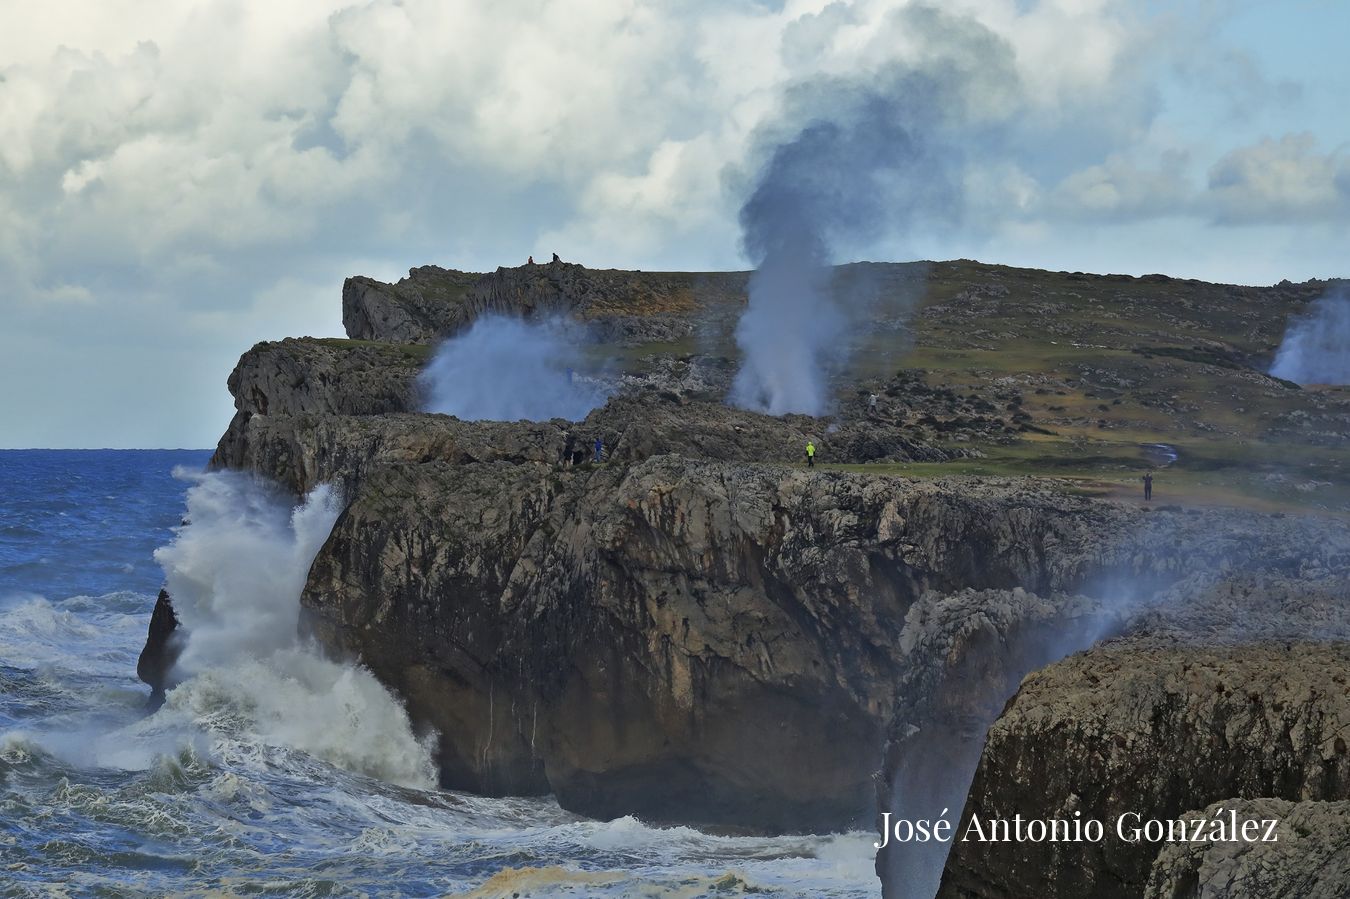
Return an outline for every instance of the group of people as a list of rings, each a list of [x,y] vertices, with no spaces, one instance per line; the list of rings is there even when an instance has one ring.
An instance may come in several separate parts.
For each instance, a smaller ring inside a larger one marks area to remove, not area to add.
[[[559,256],[555,251],[552,255],[552,263],[559,263],[562,261]],[[532,255],[529,255],[527,259],[527,265],[536,265]]]

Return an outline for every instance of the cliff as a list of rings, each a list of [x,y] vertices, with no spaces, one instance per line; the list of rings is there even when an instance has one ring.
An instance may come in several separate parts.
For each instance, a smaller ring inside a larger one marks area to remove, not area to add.
[[[340,520],[311,572],[304,599],[324,640],[362,658],[384,681],[398,685],[414,715],[440,731],[443,783],[490,794],[552,790],[566,807],[604,818],[633,812],[656,820],[727,824],[774,830],[834,829],[864,823],[872,804],[872,780],[906,656],[898,641],[907,610],[925,591],[959,586],[1073,585],[1096,565],[1094,527],[1121,527],[1111,514],[1046,490],[1013,485],[926,484],[662,455],[621,468],[566,470],[531,463],[428,464],[390,467],[368,483]]]
[[[869,828],[878,812],[1054,811],[1087,802],[1109,811],[1129,795],[1164,817],[1230,799],[1347,800],[1335,735],[1344,696],[1313,684],[1316,672],[1343,671],[1350,530],[1332,511],[1350,491],[1341,453],[1350,436],[1350,392],[1280,383],[1263,372],[1287,318],[1320,294],[1324,284],[1247,288],[1163,279],[1040,272],[961,263],[840,266],[832,289],[864,300],[872,325],[834,376],[831,416],[760,416],[722,403],[737,361],[733,330],[744,301],[745,274],[622,273],[557,262],[478,275],[426,266],[393,285],[352,277],[342,291],[347,340],[310,338],[258,344],[228,378],[236,409],[212,465],[255,472],[301,494],[325,481],[339,485],[347,505],[313,565],[302,597],[307,627],[333,652],[358,659],[402,696],[417,724],[436,728],[442,784],[489,794],[550,792],[579,813],[780,832]],[[580,326],[610,400],[581,421],[468,421],[422,412],[419,376],[437,339],[491,314],[568,317]],[[1133,850],[1112,857],[963,845],[951,853],[883,853],[877,867],[892,896],[921,882],[950,896],[1130,895],[1212,879],[1210,855]],[[565,448],[602,436],[608,451],[604,464],[564,464]],[[163,687],[170,667],[163,638],[142,657],[145,674]],[[1140,472],[1157,471],[1162,503],[1144,507],[1133,498]],[[800,464],[807,440],[819,447],[816,469]]]
[[[1345,643],[1282,642],[1222,647],[1159,644],[1135,639],[1090,650],[1030,675],[989,732],[961,826],[975,813],[987,820],[1020,813],[1027,818],[1067,817],[1074,812],[1113,824],[1124,813],[1165,821],[1223,799],[1343,800],[1350,795],[1350,762],[1345,735],[1350,732],[1350,647]],[[1152,872],[1159,844],[1119,840],[1112,834],[1098,844],[957,842],[953,846],[939,895],[954,897],[1007,895],[1141,897],[1149,881],[1177,876]]]
[[[361,277],[348,278],[343,289],[343,323],[349,338],[406,343],[428,343],[460,330],[482,314],[497,313],[528,316],[569,315],[593,325],[592,332],[597,339],[634,343],[675,340],[690,334],[696,323],[717,316],[718,308],[733,308],[743,302],[747,273],[651,273],[589,269],[577,264],[557,262],[500,269],[482,276],[430,266],[412,269],[407,277],[392,285]]]

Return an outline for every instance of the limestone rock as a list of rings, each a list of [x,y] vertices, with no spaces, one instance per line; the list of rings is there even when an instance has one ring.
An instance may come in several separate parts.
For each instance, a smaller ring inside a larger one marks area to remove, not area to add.
[[[719,309],[736,308],[735,299],[744,292],[745,273],[652,273],[589,269],[573,263],[551,263],[504,268],[482,276],[428,266],[411,270],[409,276],[392,285],[361,277],[348,278],[343,291],[343,320],[349,338],[407,343],[429,343],[461,329],[483,314],[496,313],[523,317],[565,315],[589,324],[594,338],[611,343],[628,344],[679,339],[691,333],[696,324],[722,318]]]
[[[479,275],[431,266],[412,269],[407,277],[392,285],[361,276],[348,278],[344,284],[342,296],[343,324],[348,336],[355,339],[404,343],[428,343],[462,325],[465,320],[459,304],[468,288],[478,280]]]
[[[227,381],[238,412],[262,415],[285,415],[305,413],[321,413],[341,415],[371,415],[415,411],[419,406],[416,378],[427,354],[407,347],[389,344],[368,344],[351,341],[288,338],[279,342],[261,342],[243,355]]]
[[[569,809],[600,816],[634,813],[653,819],[797,830],[866,824],[885,732],[902,690],[927,691],[939,678],[913,671],[916,658],[974,684],[1020,677],[1023,653],[982,673],[984,650],[1006,634],[1039,631],[1048,641],[1064,621],[1097,616],[1092,604],[971,594],[953,606],[954,638],[928,641],[905,635],[915,602],[929,591],[1034,589],[1049,595],[1077,590],[1108,571],[1175,579],[1183,564],[1179,544],[1142,554],[1119,539],[1143,517],[1137,510],[1063,494],[1047,484],[969,479],[923,481],[661,455],[622,466],[566,468],[535,462],[429,462],[381,466],[365,479],[313,565],[303,600],[324,643],[359,657],[406,698],[414,718],[438,727],[446,785],[493,793],[551,789]],[[1181,518],[1197,532],[1225,531],[1205,517]],[[1252,544],[1280,544],[1252,525]],[[1252,551],[1240,543],[1215,546],[1214,552]]]
[[[985,818],[1062,818],[1075,812],[1108,822],[1127,812],[1165,820],[1228,797],[1274,797],[1293,801],[1350,799],[1350,758],[1343,735],[1350,731],[1350,643],[1243,643],[1219,647],[1135,637],[1079,654],[1028,676],[1002,716],[991,728],[958,833],[973,813]],[[953,842],[940,897],[1031,895],[1047,897],[1142,897],[1159,845],[1116,840],[1109,831],[1103,843]]]
[[[1340,899],[1350,893],[1350,802],[1289,801],[1263,798],[1224,800],[1200,811],[1181,814],[1180,819],[1212,818],[1221,812],[1236,811],[1239,821],[1278,819],[1277,842],[1233,842],[1167,843],[1160,852],[1151,873],[1144,899]]]

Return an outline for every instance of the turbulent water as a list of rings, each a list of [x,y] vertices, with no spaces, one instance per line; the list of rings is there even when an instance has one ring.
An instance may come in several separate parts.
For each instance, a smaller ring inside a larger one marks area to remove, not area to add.
[[[877,893],[869,834],[769,839],[710,835],[686,828],[654,828],[632,818],[600,823],[570,815],[548,798],[488,799],[431,789],[426,734],[414,734],[400,706],[362,669],[329,662],[293,636],[299,584],[337,509],[322,491],[297,511],[269,491],[236,476],[196,476],[209,454],[195,451],[0,451],[0,896],[280,895],[669,896],[871,896]],[[184,681],[154,715],[145,714],[147,690],[133,674],[156,592],[167,577],[193,635],[183,656]]]

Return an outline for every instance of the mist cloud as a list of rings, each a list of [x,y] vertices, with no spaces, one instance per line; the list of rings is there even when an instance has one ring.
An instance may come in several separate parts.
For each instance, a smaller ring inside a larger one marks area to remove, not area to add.
[[[470,328],[442,343],[419,379],[427,398],[426,411],[452,415],[465,420],[547,420],[555,418],[578,420],[605,401],[608,391],[586,377],[586,361],[578,347],[579,341],[573,326],[561,319],[530,321],[499,315],[478,317]]]
[[[1270,371],[1272,375],[1302,384],[1350,385],[1350,291],[1342,288],[1314,302],[1306,313],[1293,319],[1289,324]]]
[[[842,362],[850,309],[829,288],[830,269],[842,245],[871,241],[882,235],[901,238],[921,227],[951,226],[963,218],[962,153],[977,142],[989,142],[998,125],[1018,107],[1012,48],[978,23],[945,15],[934,8],[916,7],[896,17],[911,39],[927,48],[924,58],[865,80],[833,78],[799,85],[790,93],[783,118],[792,136],[773,144],[740,213],[745,251],[757,268],[749,283],[749,304],[735,333],[744,358],[731,395],[736,404],[776,415],[791,412],[821,415],[828,407],[827,369]]]

